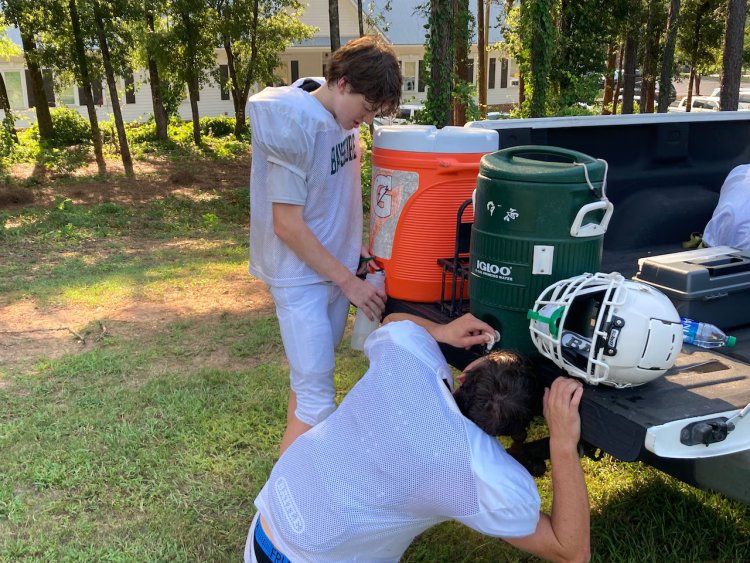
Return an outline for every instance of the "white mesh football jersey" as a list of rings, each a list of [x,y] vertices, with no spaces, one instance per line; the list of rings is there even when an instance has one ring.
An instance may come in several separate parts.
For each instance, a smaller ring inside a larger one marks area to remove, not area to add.
[[[398,561],[415,536],[439,522],[453,518],[489,536],[520,537],[534,533],[539,516],[540,502],[535,483],[526,470],[504,451],[499,442],[461,415],[442,378],[450,379],[450,371],[436,343],[424,329],[408,321],[387,324],[373,333],[364,344],[371,366],[332,415],[296,440],[277,463],[255,503],[268,522],[276,546],[293,561]]]
[[[703,241],[709,246],[729,246],[743,250],[750,250],[750,164],[736,166],[728,175],[721,188],[719,200],[711,218],[706,227],[703,234]]]
[[[291,286],[320,282],[326,280],[297,257],[274,233],[272,211],[274,196],[273,177],[269,183],[268,164],[272,163],[305,180],[307,187],[307,198],[303,213],[304,221],[327,250],[354,273],[358,264],[362,237],[362,202],[361,191],[359,129],[343,129],[330,113],[310,94],[297,87],[267,88],[249,99],[248,112],[251,124],[253,152],[250,185],[250,272],[270,285]]]

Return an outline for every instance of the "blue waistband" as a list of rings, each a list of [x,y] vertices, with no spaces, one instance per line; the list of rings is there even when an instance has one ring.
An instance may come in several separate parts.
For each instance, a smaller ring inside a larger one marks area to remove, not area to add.
[[[257,544],[273,563],[292,563],[289,559],[274,546],[272,542],[265,533],[261,525],[260,518],[258,518],[255,529],[254,537]]]

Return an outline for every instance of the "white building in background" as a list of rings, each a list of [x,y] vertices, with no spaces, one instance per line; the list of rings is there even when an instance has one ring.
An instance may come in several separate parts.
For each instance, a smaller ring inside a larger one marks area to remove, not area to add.
[[[405,103],[419,103],[425,99],[428,77],[424,77],[424,30],[425,18],[414,11],[420,0],[398,0],[391,11],[383,13],[388,25],[386,30],[376,29],[391,42],[399,56],[404,77],[403,99]],[[330,54],[330,44],[327,0],[308,0],[302,21],[317,28],[315,36],[286,50],[282,55],[277,75],[282,83],[290,83],[302,76],[319,76],[324,73]],[[23,129],[35,121],[34,101],[23,56],[19,55],[8,61],[0,61],[0,70],[4,78],[17,126]],[[515,62],[496,51],[490,51],[488,74],[488,105],[511,105],[518,102],[518,70]],[[118,79],[121,110],[126,121],[146,120],[153,111],[147,70],[136,70],[131,76]],[[234,108],[229,91],[223,87],[228,76],[225,51],[219,47],[216,51],[216,62],[221,79],[220,84],[212,80],[201,88],[199,95],[199,112],[201,116],[234,116]],[[75,108],[86,118],[87,112],[77,86],[71,85],[61,91],[54,90],[52,73],[46,69],[43,73],[48,105],[57,107],[64,106]],[[341,45],[358,36],[357,0],[339,0],[339,10]],[[112,107],[106,84],[95,92],[96,111],[101,120],[111,119]],[[477,50],[475,42],[472,46],[470,66],[472,81],[476,84],[476,74],[473,63],[477,60]],[[186,98],[178,109],[181,117],[187,120],[191,119],[189,102]],[[497,43],[502,39],[499,30],[494,26],[490,31],[489,44]],[[21,45],[20,36],[17,29],[8,29],[8,35],[16,44]],[[492,5],[490,23],[495,23],[499,6]],[[377,0],[376,5],[382,6],[385,0]]]

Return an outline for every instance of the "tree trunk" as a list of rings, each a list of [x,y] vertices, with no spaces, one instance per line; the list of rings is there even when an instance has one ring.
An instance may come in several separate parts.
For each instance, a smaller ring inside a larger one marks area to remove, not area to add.
[[[530,75],[532,83],[532,95],[530,107],[530,117],[542,117],[546,114],[547,94],[549,79],[549,65],[551,54],[549,47],[549,35],[552,31],[549,27],[549,22],[546,18],[550,12],[548,2],[526,2],[527,9],[532,10],[531,17],[532,34],[530,50]]]
[[[363,4],[362,0],[357,0],[358,13],[359,35],[360,37],[364,36],[364,32],[363,9]]]
[[[259,0],[255,0],[253,7],[252,21],[250,26],[251,38],[250,60],[246,77],[244,83],[240,84],[237,73],[234,52],[230,41],[225,38],[224,45],[227,56],[229,74],[232,82],[232,95],[235,112],[235,128],[234,133],[236,138],[240,138],[246,127],[246,106],[249,95],[250,87],[254,80],[254,73],[255,63],[257,56],[257,40],[256,42],[259,14]]]
[[[613,114],[617,115],[617,109],[620,102],[620,91],[622,87],[623,80],[624,64],[624,54],[625,48],[624,44],[620,44],[619,50],[618,63],[618,69],[617,78],[615,82],[614,92],[613,109]]]
[[[658,43],[658,32],[656,28],[656,0],[649,0],[648,5],[648,13],[646,27],[646,35],[644,43],[643,56],[643,69],[640,94],[640,113],[653,113],[654,107],[654,97],[656,66],[657,61],[655,56]]]
[[[340,46],[340,34],[339,19],[338,0],[329,0],[329,21],[330,35],[331,53],[335,52]]]
[[[695,69],[691,66],[688,88],[686,98],[687,98],[685,107],[685,111],[687,112],[691,111],[692,105],[692,93],[693,87],[695,80],[696,74]]]
[[[244,106],[240,105],[240,85],[237,78],[235,58],[230,39],[224,36],[224,47],[227,57],[227,61],[228,71],[231,82],[231,94],[235,116],[235,125],[234,136],[240,138],[241,131],[245,124],[245,119]]]
[[[190,101],[192,120],[193,138],[195,146],[200,146],[201,142],[201,135],[199,119],[198,98],[198,79],[193,79],[188,82],[189,101]]]
[[[80,91],[83,95],[85,105],[86,105],[91,128],[93,146],[99,174],[102,175],[106,173],[106,165],[103,154],[102,139],[92,93],[90,76],[86,57],[85,48],[80,26],[80,21],[75,0],[68,0],[68,7],[72,28],[76,60],[81,81],[81,87]]]
[[[430,32],[431,54],[430,68],[431,74],[431,87],[428,92],[435,126],[440,128],[451,124],[451,98],[453,61],[451,55],[451,45],[453,41],[453,26],[448,23],[453,21],[452,7],[450,0],[432,0],[430,7],[431,12],[429,34]]]
[[[470,40],[468,23],[469,13],[469,0],[452,0],[452,8],[454,16],[455,29],[453,33],[455,58],[455,75],[457,80],[468,84],[470,80],[468,65],[468,45]],[[467,120],[467,107],[466,100],[453,95],[452,100],[452,124],[455,126],[463,126]]]
[[[614,79],[616,60],[616,48],[613,43],[609,43],[608,46],[607,53],[606,74],[605,83],[602,106],[602,115],[608,115],[612,112],[608,108],[613,102]]]
[[[720,84],[720,111],[736,111],[739,103],[739,91],[741,79],[744,32],[747,4],[747,0],[728,0],[728,7],[725,28],[725,38],[722,70]]]
[[[157,138],[163,140],[168,140],[168,117],[162,101],[161,85],[158,67],[149,47],[148,58],[148,67],[154,117]],[[153,13],[149,11],[146,15],[147,23],[149,30],[152,34],[155,32],[155,25]]]
[[[477,48],[478,52],[477,65],[478,69],[477,78],[478,102],[481,117],[486,117],[487,111],[487,77],[486,73],[487,63],[487,56],[485,38],[485,19],[484,0],[477,0]]]
[[[632,114],[634,107],[634,93],[636,64],[637,44],[636,36],[638,30],[632,29],[627,34],[623,56],[623,70],[621,82],[622,84],[622,114]]]
[[[696,73],[695,78],[695,95],[700,95],[700,93],[701,75]]]
[[[680,0],[671,0],[666,32],[665,39],[665,45],[662,57],[662,65],[659,86],[658,113],[666,113],[669,105],[672,77],[672,68],[674,60],[675,47],[677,35],[680,7]]]
[[[105,32],[102,12],[98,0],[94,0],[93,3],[95,24],[97,33],[100,50],[111,99],[120,148],[121,157],[125,171],[127,177],[134,177],[134,171],[120,106],[115,77],[110,56],[109,47]]]
[[[35,103],[35,109],[40,138],[48,141],[54,137],[54,131],[49,108],[45,91],[41,69],[36,61],[36,45],[32,37],[25,33],[23,29],[20,30],[25,59],[30,78],[32,91]]]
[[[15,127],[15,120],[10,105],[6,87],[2,74],[0,72],[0,105],[4,112],[4,119],[3,121],[11,137],[11,142],[17,145],[19,141]]]

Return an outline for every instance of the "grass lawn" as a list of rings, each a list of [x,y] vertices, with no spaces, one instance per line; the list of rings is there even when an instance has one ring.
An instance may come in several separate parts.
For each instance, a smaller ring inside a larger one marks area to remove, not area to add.
[[[0,561],[239,561],[254,507],[252,502],[271,470],[283,430],[288,389],[287,368],[270,299],[264,285],[247,274],[248,197],[247,186],[248,154],[233,159],[143,164],[136,182],[115,175],[105,178],[80,177],[0,186],[0,249]],[[750,561],[750,511],[741,504],[687,486],[641,464],[625,464],[606,457],[601,462],[583,461],[591,497],[594,561]],[[445,523],[421,535],[408,550],[403,561],[533,561],[497,539],[484,537],[458,524]],[[336,362],[336,385],[341,399],[367,368],[364,356],[348,348],[352,317]],[[550,475],[538,480],[545,505],[549,508]]]

